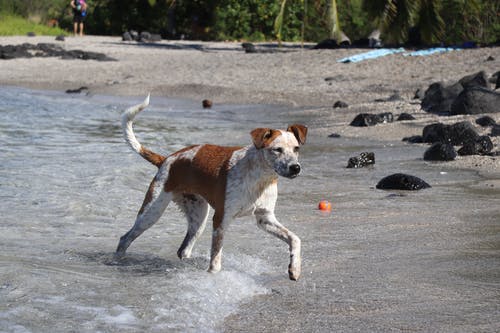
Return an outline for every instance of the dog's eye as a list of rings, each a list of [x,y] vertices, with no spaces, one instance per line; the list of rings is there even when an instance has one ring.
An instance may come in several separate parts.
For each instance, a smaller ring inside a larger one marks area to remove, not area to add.
[[[298,146],[294,147],[294,152],[297,152],[295,153],[299,152],[300,148],[301,147]]]
[[[273,151],[274,152],[278,154],[284,153],[283,152],[283,148],[277,147],[279,148],[274,148]]]

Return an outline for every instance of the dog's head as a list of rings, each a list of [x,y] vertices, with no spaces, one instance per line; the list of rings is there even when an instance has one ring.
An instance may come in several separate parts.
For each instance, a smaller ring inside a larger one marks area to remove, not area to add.
[[[258,128],[253,130],[251,134],[255,147],[261,151],[266,162],[278,175],[289,178],[294,178],[298,176],[301,170],[300,165],[298,161],[300,145],[305,143],[307,132],[307,126],[296,124],[288,127],[287,131],[267,128]]]

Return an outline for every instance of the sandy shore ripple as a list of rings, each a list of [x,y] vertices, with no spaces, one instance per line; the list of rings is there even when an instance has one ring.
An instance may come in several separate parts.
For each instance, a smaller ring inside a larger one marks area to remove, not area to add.
[[[483,70],[489,77],[500,69],[500,48],[469,49],[422,57],[406,57],[400,54],[349,64],[338,63],[337,59],[367,51],[360,49],[316,50],[301,48],[299,44],[287,44],[277,52],[246,54],[239,43],[186,41],[164,41],[153,44],[140,44],[133,42],[122,42],[121,37],[86,36],[82,38],[68,36],[64,42],[55,41],[55,37],[0,37],[0,45],[31,43],[54,43],[68,50],[79,50],[104,53],[118,61],[108,62],[40,58],[0,60],[0,84],[38,89],[57,90],[75,89],[86,85],[91,93],[134,96],[143,96],[150,92],[155,96],[192,99],[196,100],[211,99],[215,104],[226,103],[245,104],[252,103],[284,105],[303,108],[308,112],[323,112],[330,115],[324,125],[314,129],[318,135],[327,135],[335,131],[347,137],[367,137],[379,140],[398,141],[407,136],[421,134],[423,126],[435,122],[452,123],[465,120],[473,122],[478,116],[437,117],[421,110],[418,101],[412,100],[415,91],[437,81],[452,83],[464,76]],[[377,125],[369,128],[354,128],[347,125],[359,112],[391,112],[396,115],[406,111],[417,117],[416,121]],[[448,163],[453,166],[471,168],[490,174],[500,175],[500,158],[487,156],[467,156]],[[403,98],[402,102],[375,102],[375,99],[386,98],[397,91]],[[338,99],[349,103],[349,108],[340,110],[331,108]],[[496,121],[500,122],[500,113],[490,114]],[[491,138],[497,151],[499,138]],[[484,134],[488,132],[474,124],[479,133]]]

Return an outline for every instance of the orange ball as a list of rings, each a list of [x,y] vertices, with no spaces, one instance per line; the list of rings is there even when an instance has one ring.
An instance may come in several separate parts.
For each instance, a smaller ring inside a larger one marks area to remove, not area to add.
[[[321,200],[318,205],[318,209],[322,211],[331,211],[332,207],[330,202],[326,200]]]

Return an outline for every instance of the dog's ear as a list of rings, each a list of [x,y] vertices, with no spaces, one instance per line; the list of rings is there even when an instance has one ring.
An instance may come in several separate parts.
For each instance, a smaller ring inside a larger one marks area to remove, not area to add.
[[[279,133],[279,131],[267,128],[257,128],[253,130],[250,133],[254,144],[256,148],[260,149],[265,147],[269,145]]]
[[[306,140],[307,132],[308,128],[306,126],[299,124],[293,124],[295,125],[290,125],[287,130],[288,131],[293,133],[297,140],[301,145],[305,144]]]

